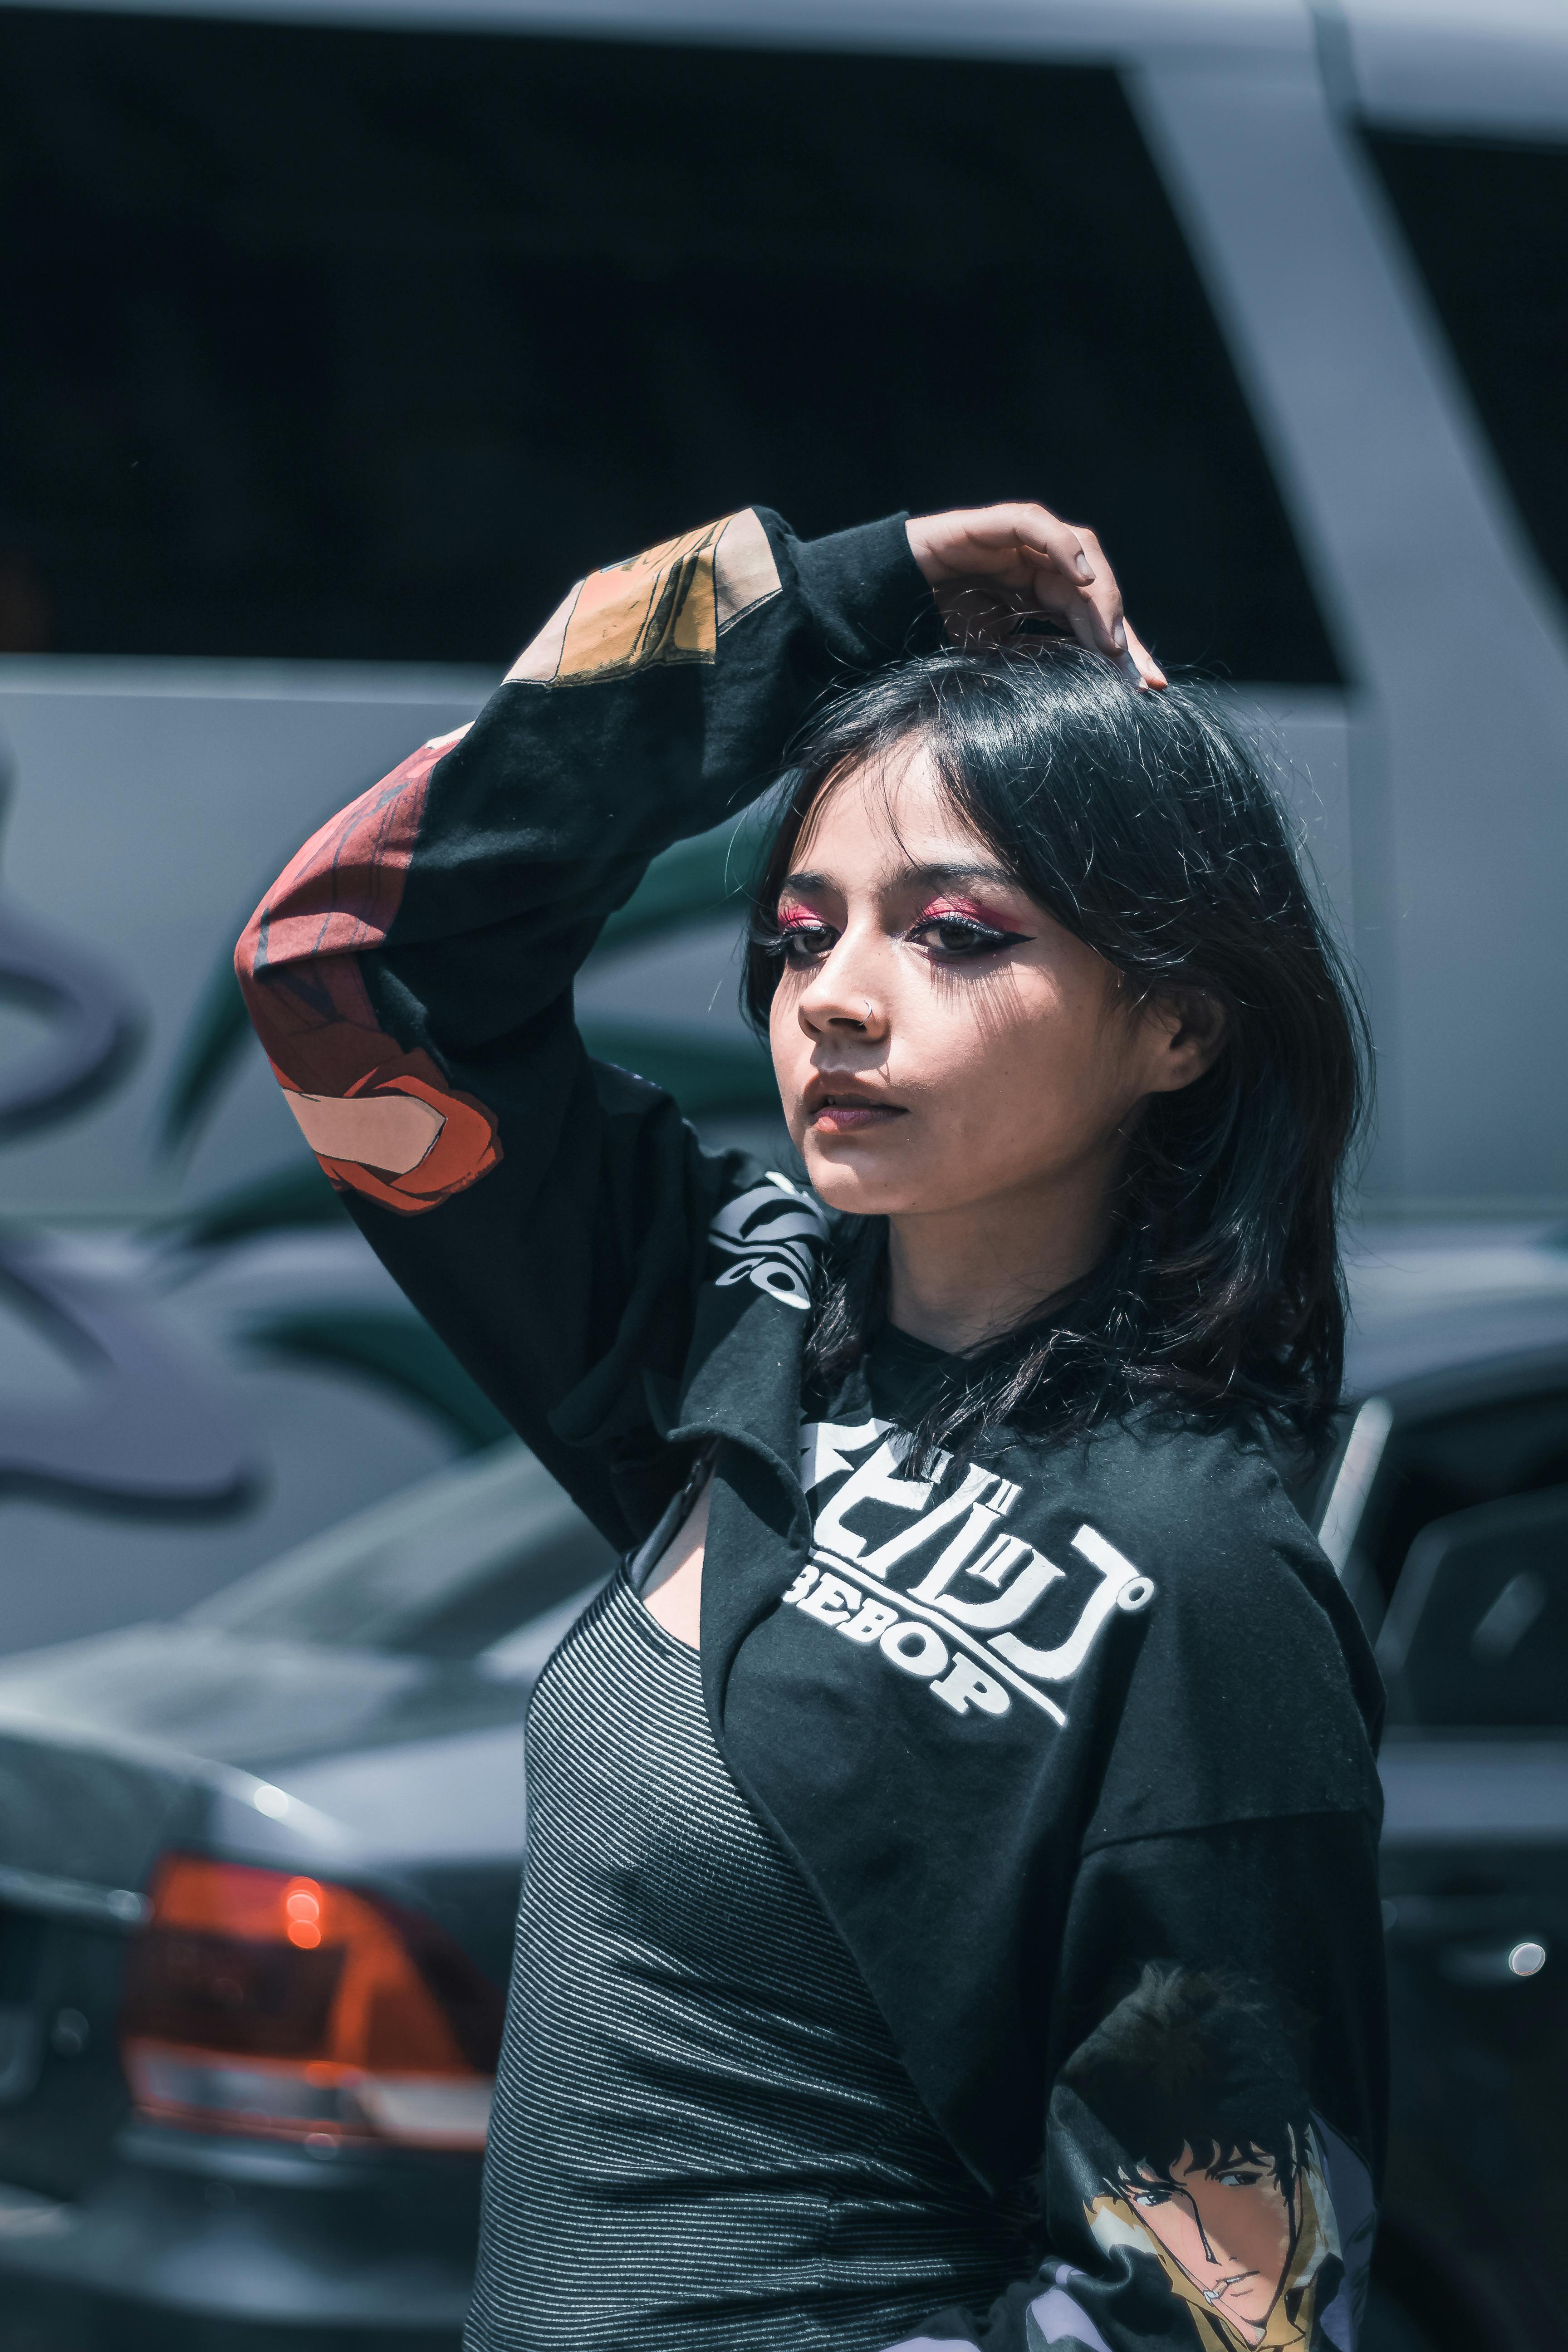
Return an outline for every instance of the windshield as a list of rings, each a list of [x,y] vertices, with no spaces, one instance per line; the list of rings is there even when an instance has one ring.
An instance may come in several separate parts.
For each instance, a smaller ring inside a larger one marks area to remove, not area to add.
[[[344,1523],[204,1601],[188,1613],[187,1622],[249,1637],[417,1654],[434,1659],[468,1660],[606,1576],[616,1554],[525,1448],[510,1440]]]

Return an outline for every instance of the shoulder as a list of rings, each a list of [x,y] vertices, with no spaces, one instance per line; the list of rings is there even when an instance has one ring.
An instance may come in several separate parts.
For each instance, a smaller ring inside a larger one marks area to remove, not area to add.
[[[1139,1748],[1153,1726],[1168,1768],[1152,1781],[1136,1766],[1131,1778],[1142,1792],[1131,1816],[1143,1832],[1170,1806],[1188,1822],[1323,1810],[1377,1810],[1374,1747],[1381,1722],[1382,1691],[1363,1633],[1342,1589],[1260,1446],[1233,1433],[1131,1426],[1105,1433],[1086,1446],[1079,1481],[1083,1514],[1152,1579],[1155,1595],[1139,1619],[1141,1638],[1122,1699],[1117,1746]],[[1117,1811],[1129,1793],[1123,1770],[1110,1775]]]
[[[1273,1601],[1289,1607],[1299,1593],[1322,1606],[1334,1578],[1322,1552],[1287,1495],[1277,1471],[1260,1444],[1236,1432],[1134,1421],[1097,1431],[1082,1446],[1075,1470],[1075,1498],[1121,1529],[1132,1557],[1184,1603],[1231,1608]]]

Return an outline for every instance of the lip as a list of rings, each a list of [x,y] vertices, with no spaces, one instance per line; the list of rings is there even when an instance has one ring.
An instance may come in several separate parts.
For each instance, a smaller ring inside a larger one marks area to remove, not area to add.
[[[890,1100],[882,1091],[848,1078],[831,1080],[818,1076],[811,1080],[805,1090],[804,1104],[809,1124],[817,1133],[847,1135],[886,1126],[907,1115],[904,1107]]]

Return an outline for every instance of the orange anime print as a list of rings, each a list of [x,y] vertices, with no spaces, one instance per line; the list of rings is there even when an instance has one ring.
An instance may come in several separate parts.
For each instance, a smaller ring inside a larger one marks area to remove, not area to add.
[[[298,854],[245,930],[236,966],[258,1031],[301,1131],[332,1183],[402,1213],[425,1213],[479,1180],[501,1157],[495,1116],[479,1098],[454,1088],[428,1053],[405,1050],[379,1027],[358,961],[359,954],[383,946],[401,902],[433,769],[465,730],[423,748],[322,828]]]
[[[595,682],[660,664],[714,663],[720,636],[742,616],[780,592],[780,577],[767,534],[754,511],[746,509],[594,572],[575,586],[510,672],[508,681],[558,686]]]

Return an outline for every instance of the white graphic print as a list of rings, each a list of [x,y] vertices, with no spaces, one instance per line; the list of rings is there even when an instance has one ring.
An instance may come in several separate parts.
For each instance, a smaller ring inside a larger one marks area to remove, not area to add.
[[[928,1685],[955,1715],[1001,1717],[1019,1696],[1059,1726],[1068,1720],[1061,1702],[1041,1685],[1061,1687],[1078,1675],[1115,1610],[1136,1613],[1154,1598],[1155,1583],[1091,1527],[1080,1526],[1070,1548],[1096,1574],[1094,1588],[1069,1600],[1056,1588],[1082,1580],[1006,1527],[1023,1489],[994,1472],[969,1465],[951,1495],[932,1500],[952,1460],[939,1453],[926,1479],[900,1475],[911,1442],[907,1433],[876,1418],[859,1423],[809,1423],[802,1431],[801,1484],[809,1496],[831,1480],[842,1481],[815,1512],[813,1555],[784,1598],[784,1602]],[[1066,1605],[1046,1612],[1048,1645],[1026,1640],[1018,1631],[1048,1594]]]
[[[769,1171],[766,1181],[727,1202],[712,1219],[708,1232],[713,1247],[737,1260],[718,1276],[719,1286],[729,1286],[745,1280],[783,1303],[805,1312],[810,1305],[814,1252],[827,1234],[826,1215],[818,1204],[782,1174]]]

